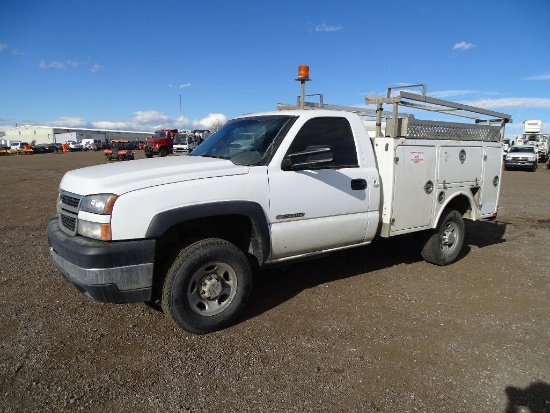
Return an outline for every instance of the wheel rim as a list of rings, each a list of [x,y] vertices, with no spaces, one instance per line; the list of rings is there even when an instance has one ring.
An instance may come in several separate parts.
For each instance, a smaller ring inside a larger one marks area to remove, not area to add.
[[[458,244],[458,240],[459,232],[458,226],[453,222],[447,222],[442,229],[440,240],[440,247],[443,253],[447,255],[452,253],[456,248]]]
[[[191,308],[196,313],[203,316],[213,316],[225,310],[231,303],[235,295],[237,288],[237,277],[235,272],[231,266],[226,263],[218,262],[211,262],[199,268],[192,276],[187,291],[187,298]]]

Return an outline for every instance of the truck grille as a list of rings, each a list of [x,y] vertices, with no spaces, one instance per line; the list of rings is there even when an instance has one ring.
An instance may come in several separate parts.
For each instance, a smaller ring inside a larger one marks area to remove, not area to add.
[[[70,206],[74,208],[77,208],[81,198],[73,195],[69,195],[65,193],[60,193],[61,203]]]
[[[76,235],[77,229],[78,215],[79,205],[82,199],[82,197],[78,195],[62,191],[60,191],[59,200],[59,228],[69,235],[73,236]]]
[[[76,232],[76,218],[68,215],[60,214],[60,219],[61,227],[67,229],[73,236]]]

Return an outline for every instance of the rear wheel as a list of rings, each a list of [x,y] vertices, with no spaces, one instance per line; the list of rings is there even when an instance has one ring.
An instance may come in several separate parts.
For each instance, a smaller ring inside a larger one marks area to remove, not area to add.
[[[162,157],[164,157],[168,155],[168,150],[165,148],[161,148],[159,152],[159,156]]]
[[[163,311],[180,327],[192,333],[203,334],[222,329],[230,325],[237,317],[243,309],[250,295],[252,284],[252,274],[250,265],[244,253],[233,244],[221,239],[212,238],[198,241],[182,249],[168,271],[164,282],[161,301]]]
[[[444,211],[441,217],[438,225],[426,242],[421,252],[422,256],[426,261],[436,265],[447,265],[455,261],[458,257],[463,247],[465,231],[464,222],[462,216],[455,210],[450,209]]]

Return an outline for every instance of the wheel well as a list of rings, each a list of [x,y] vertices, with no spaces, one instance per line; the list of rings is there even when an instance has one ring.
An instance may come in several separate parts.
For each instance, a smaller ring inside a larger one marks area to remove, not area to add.
[[[459,212],[463,217],[472,219],[471,218],[472,209],[471,205],[470,200],[466,195],[458,195],[449,201],[449,202],[445,207],[445,209],[453,209]]]
[[[198,240],[208,238],[219,238],[231,242],[244,252],[248,258],[253,269],[258,268],[267,258],[260,230],[251,218],[244,215],[231,214],[199,218],[178,223],[167,229],[161,236],[157,238],[155,256],[155,265],[153,299],[159,298],[166,273],[182,248]]]
[[[183,246],[196,239],[211,238],[218,238],[226,240],[232,243],[244,252],[253,257],[260,263],[265,260],[260,237],[252,221],[248,216],[235,214],[199,218],[182,222],[170,227],[158,240],[158,251],[169,250],[175,250],[179,251]]]

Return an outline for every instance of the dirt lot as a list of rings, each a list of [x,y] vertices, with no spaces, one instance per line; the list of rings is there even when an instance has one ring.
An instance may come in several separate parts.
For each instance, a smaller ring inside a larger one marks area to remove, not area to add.
[[[550,172],[541,164],[537,172],[505,171],[498,220],[467,224],[466,246],[461,261],[444,268],[422,262],[414,238],[381,240],[368,247],[345,251],[314,261],[263,272],[256,277],[251,303],[237,326],[205,336],[194,336],[178,329],[158,310],[143,304],[114,305],[92,302],[68,285],[51,265],[45,233],[46,222],[55,209],[56,191],[63,173],[73,168],[105,162],[100,152],[0,157],[0,172],[3,184],[0,193],[1,230],[0,301],[0,412],[42,411],[207,412],[527,412],[550,412]]]

